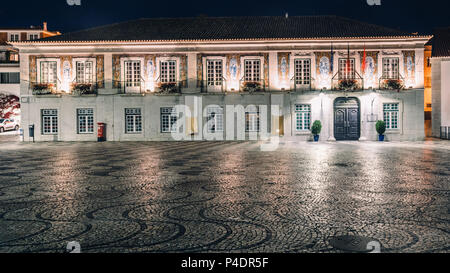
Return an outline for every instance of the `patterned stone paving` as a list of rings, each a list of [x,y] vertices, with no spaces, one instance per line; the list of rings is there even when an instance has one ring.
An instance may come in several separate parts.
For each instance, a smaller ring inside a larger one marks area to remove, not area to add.
[[[143,143],[2,143],[0,151],[0,252],[64,252],[68,241],[79,241],[84,252],[338,252],[328,242],[333,235],[357,235],[375,238],[381,242],[383,252],[450,252],[450,144],[445,142],[391,143],[353,142],[331,143],[286,143],[274,152],[261,152],[257,142],[150,142]]]

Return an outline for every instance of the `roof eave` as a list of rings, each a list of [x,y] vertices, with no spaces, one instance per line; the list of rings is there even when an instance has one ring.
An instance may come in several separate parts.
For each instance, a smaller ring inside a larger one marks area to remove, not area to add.
[[[21,41],[11,43],[14,45],[21,45],[36,44],[43,45],[50,44],[48,45],[61,44],[108,44],[115,43],[119,44],[128,43],[159,43],[164,42],[168,43],[187,42],[221,42],[238,41],[242,42],[249,41],[295,41],[330,40],[344,40],[379,39],[422,39],[427,41],[433,37],[433,35],[412,35],[408,36],[377,36],[355,37],[321,37],[299,38],[246,38],[238,39],[240,38],[230,39],[185,39],[163,40],[94,40],[76,41],[78,40],[70,41]]]

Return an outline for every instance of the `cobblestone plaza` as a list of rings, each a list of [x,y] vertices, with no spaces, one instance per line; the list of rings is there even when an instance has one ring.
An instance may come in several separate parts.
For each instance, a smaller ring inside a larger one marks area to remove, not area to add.
[[[359,235],[377,239],[382,244],[382,252],[450,252],[450,146],[448,142],[433,141],[408,143],[343,142],[331,143],[283,143],[275,152],[262,152],[257,142],[180,142],[76,143],[0,143],[0,252],[64,252],[68,241],[80,242],[82,252],[283,252],[339,252],[328,243],[331,237],[341,235]]]

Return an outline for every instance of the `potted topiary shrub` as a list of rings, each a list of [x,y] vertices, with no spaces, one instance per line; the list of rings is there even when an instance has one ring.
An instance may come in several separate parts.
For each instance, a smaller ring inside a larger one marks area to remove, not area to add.
[[[317,142],[319,140],[319,136],[322,128],[321,122],[318,120],[314,121],[314,122],[312,126],[311,131],[314,137],[314,141]]]
[[[384,141],[384,134],[386,129],[386,125],[384,121],[380,120],[379,119],[376,123],[376,130],[379,136],[379,141]]]

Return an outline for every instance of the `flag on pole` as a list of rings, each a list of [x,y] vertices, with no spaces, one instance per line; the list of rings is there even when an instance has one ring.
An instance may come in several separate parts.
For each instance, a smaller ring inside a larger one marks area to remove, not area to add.
[[[334,61],[334,56],[333,47],[333,43],[331,43],[331,50],[330,65],[330,70],[333,75]]]
[[[348,50],[347,55],[346,68],[347,76],[349,76],[351,71],[350,64],[350,52],[349,43],[348,45]]]
[[[364,43],[364,50],[362,64],[362,73],[365,74],[366,64],[366,48]]]

